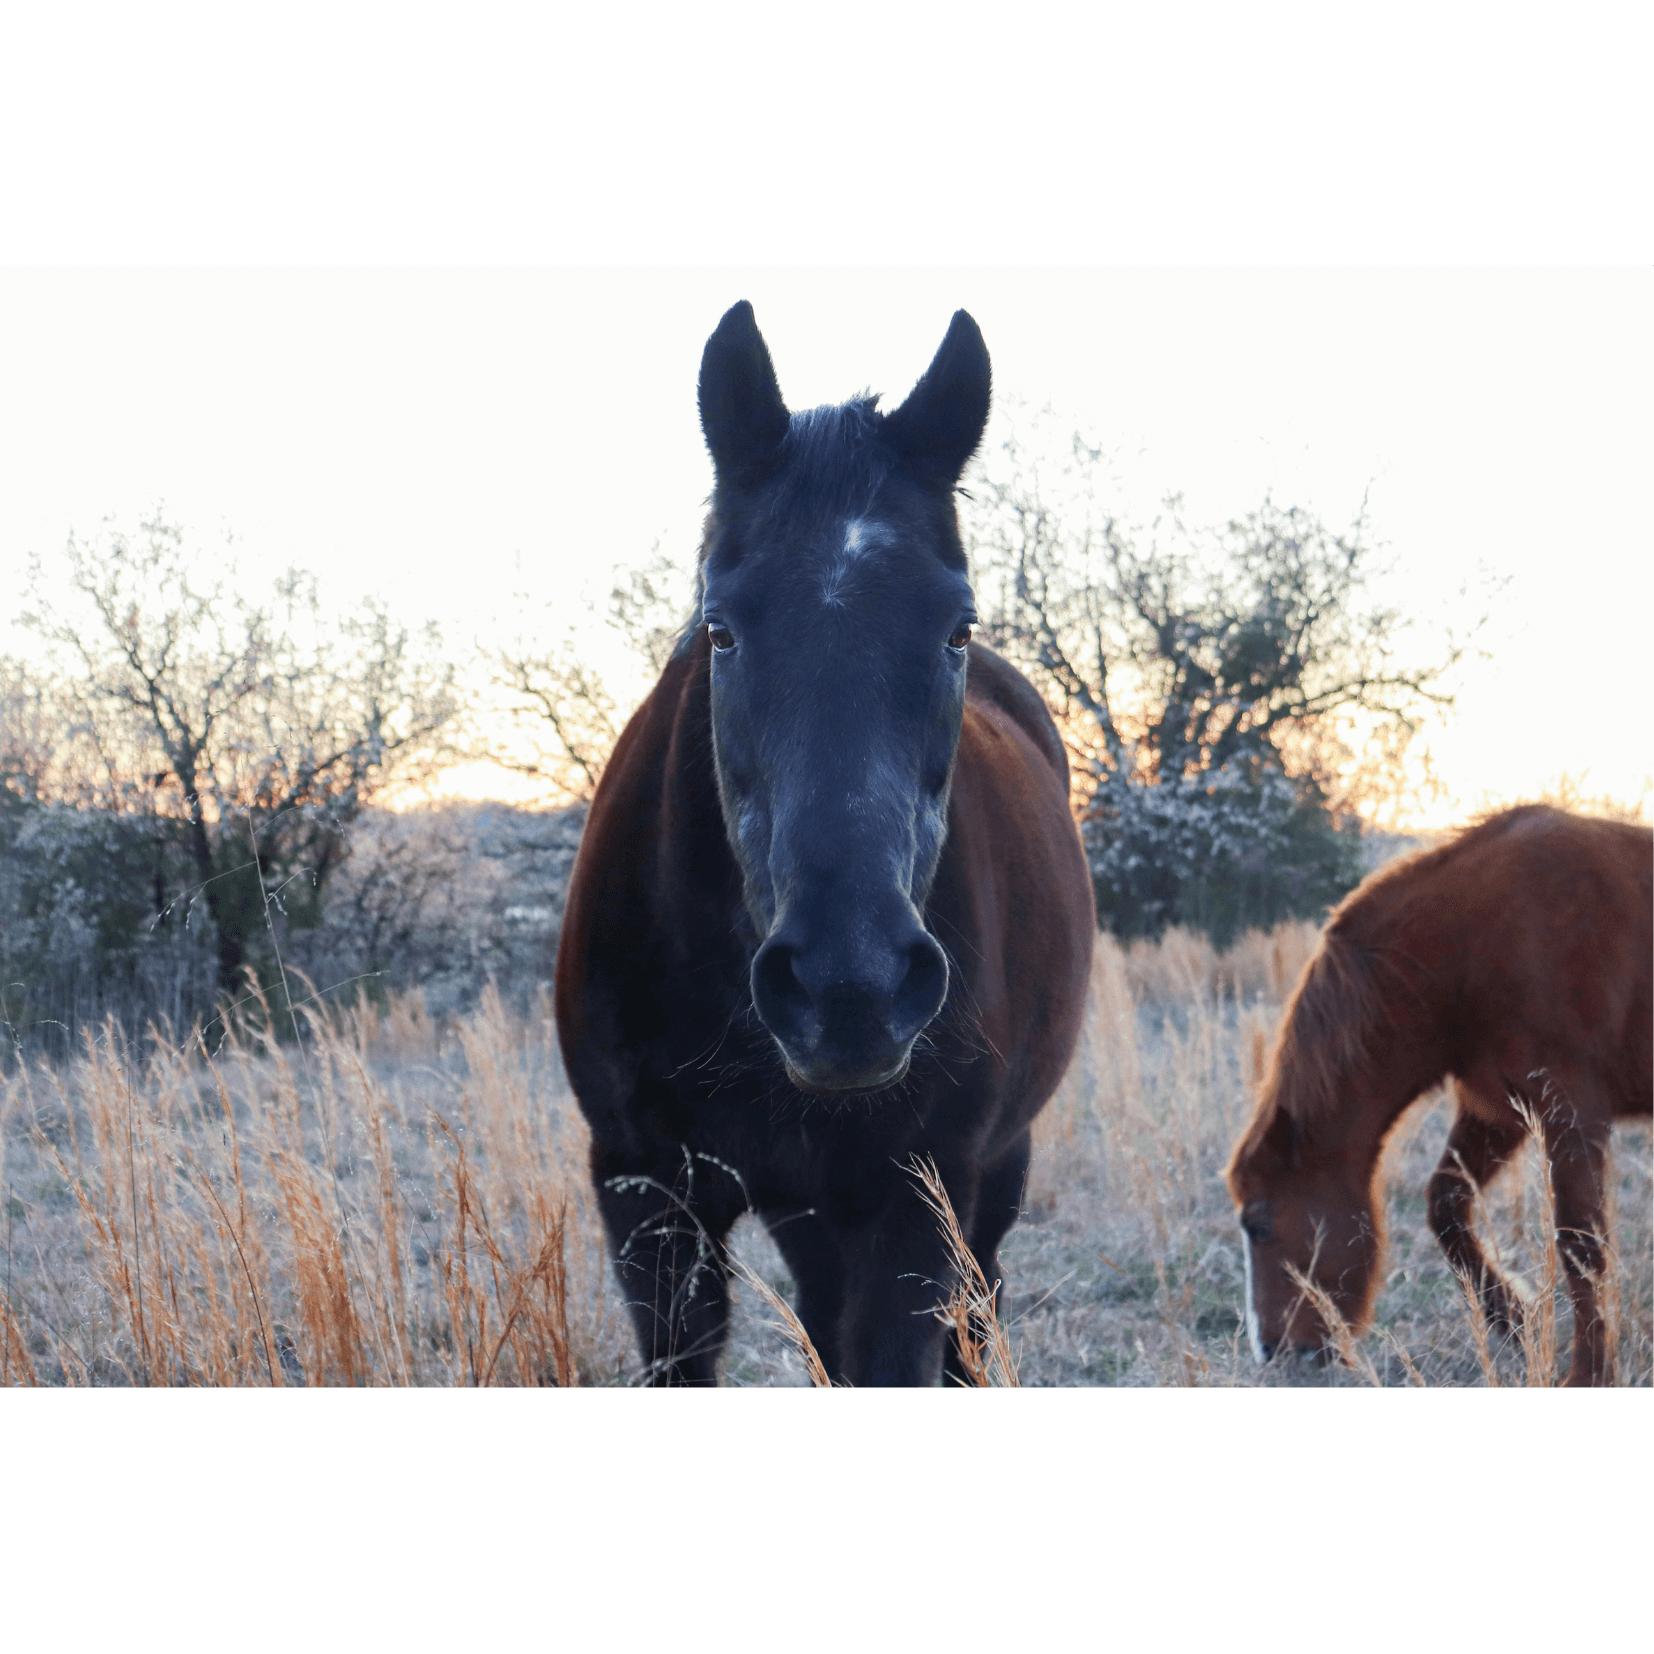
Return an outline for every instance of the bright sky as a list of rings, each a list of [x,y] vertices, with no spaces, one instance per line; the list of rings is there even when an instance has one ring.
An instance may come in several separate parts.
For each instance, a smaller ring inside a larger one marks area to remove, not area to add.
[[[1053,437],[1079,426],[1116,453],[1117,504],[1142,519],[1174,488],[1197,523],[1250,510],[1268,490],[1343,525],[1368,491],[1372,532],[1395,556],[1392,598],[1427,629],[1472,612],[1455,594],[1491,574],[1509,577],[1484,642],[1492,657],[1462,673],[1457,714],[1427,734],[1452,813],[1586,772],[1588,791],[1637,798],[1653,768],[1645,715],[1651,531],[1648,458],[1654,447],[1654,278],[1643,272],[794,270],[704,269],[629,271],[17,271],[0,273],[1,574],[12,591],[30,552],[49,554],[110,516],[130,528],[158,500],[198,545],[234,534],[245,570],[300,563],[342,604],[376,592],[410,620],[438,619],[452,646],[582,615],[581,599],[605,593],[615,564],[645,558],[652,544],[691,560],[711,475],[696,417],[695,378],[704,337],[735,298],[752,299],[790,405],[808,406],[872,387],[894,406],[927,364],[956,306],[973,312],[993,353],[997,423],[1050,406]]]

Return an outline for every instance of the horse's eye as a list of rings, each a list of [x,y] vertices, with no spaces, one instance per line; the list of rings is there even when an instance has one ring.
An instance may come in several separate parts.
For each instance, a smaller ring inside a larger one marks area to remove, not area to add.
[[[713,649],[719,652],[726,652],[734,648],[735,640],[731,631],[726,627],[717,623],[708,623],[707,630]]]
[[[948,639],[948,647],[957,650],[963,650],[970,641],[974,630],[970,624],[960,624]]]
[[[1248,1203],[1242,1210],[1240,1220],[1244,1232],[1253,1240],[1260,1243],[1266,1243],[1271,1239],[1273,1230],[1271,1216],[1261,1202]]]

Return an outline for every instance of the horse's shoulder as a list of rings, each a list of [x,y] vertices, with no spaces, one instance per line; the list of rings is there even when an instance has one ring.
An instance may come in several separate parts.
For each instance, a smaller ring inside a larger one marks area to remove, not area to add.
[[[1055,772],[1066,792],[1069,782],[1069,769],[1066,751],[1051,714],[1032,684],[1017,668],[987,647],[974,641],[970,646],[966,696],[967,705],[1008,720],[1022,732]]]

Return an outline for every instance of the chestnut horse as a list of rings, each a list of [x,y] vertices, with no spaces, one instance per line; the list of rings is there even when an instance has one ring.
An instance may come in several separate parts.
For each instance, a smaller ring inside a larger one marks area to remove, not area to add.
[[[953,495],[988,417],[989,361],[978,328],[962,310],[909,399],[886,416],[868,399],[789,415],[749,304],[725,314],[703,353],[698,400],[716,479],[699,562],[700,609],[654,689],[623,732],[597,790],[571,881],[556,970],[555,1008],[567,1071],[592,1135],[591,1168],[618,1277],[630,1304],[650,1382],[714,1383],[727,1323],[728,1232],[744,1210],[768,1225],[798,1285],[798,1313],[829,1374],[859,1385],[932,1383],[961,1367],[936,1313],[955,1283],[946,1243],[907,1169],[915,1154],[933,1157],[974,1255],[992,1283],[1000,1241],[1020,1210],[1033,1118],[1057,1085],[1077,1043],[1095,928],[1093,889],[1069,807],[1067,757],[1051,718],[1028,682],[970,636],[976,617]]]
[[[1555,1194],[1556,1238],[1574,1309],[1574,1342],[1568,1384],[1611,1383],[1612,1359],[1596,1298],[1603,1263],[1603,1175],[1611,1122],[1651,1111],[1651,904],[1654,900],[1654,835],[1644,828],[1526,805],[1487,818],[1444,845],[1374,873],[1336,909],[1286,1008],[1253,1119],[1237,1146],[1226,1174],[1240,1213],[1246,1251],[1249,1336],[1260,1362],[1282,1345],[1303,1349],[1324,1346],[1328,1328],[1288,1272],[1294,1268],[1323,1288],[1346,1321],[1359,1331],[1369,1318],[1384,1236],[1374,1183],[1382,1144],[1400,1115],[1421,1094],[1451,1076],[1458,1113],[1429,1189],[1430,1224],[1455,1270],[1475,1287],[1490,1325],[1509,1331],[1521,1316],[1520,1302],[1485,1256],[1470,1226],[1471,1202],[1525,1140],[1524,1110],[1542,1127]]]

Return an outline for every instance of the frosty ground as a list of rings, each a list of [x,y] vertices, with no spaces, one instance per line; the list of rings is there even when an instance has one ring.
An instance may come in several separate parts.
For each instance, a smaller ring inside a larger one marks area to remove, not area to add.
[[[6,1217],[0,1360],[9,1383],[414,1384],[633,1384],[640,1370],[590,1194],[584,1128],[562,1072],[546,996],[515,1012],[491,991],[473,1013],[433,1019],[416,993],[343,1016],[300,1016],[300,1040],[161,1041],[140,1059],[110,1034],[68,1065],[14,1065],[0,1080]],[[1064,1084],[1039,1120],[1023,1216],[1004,1244],[1002,1296],[1021,1385],[1469,1385],[1555,1382],[1568,1351],[1566,1294],[1542,1294],[1553,1271],[1541,1162],[1531,1148],[1506,1172],[1478,1213],[1484,1239],[1543,1299],[1544,1348],[1488,1347],[1424,1220],[1424,1193],[1451,1119],[1445,1096],[1422,1098],[1391,1137],[1382,1172],[1390,1241],[1374,1322],[1353,1366],[1253,1365],[1243,1338],[1239,1230],[1220,1172],[1243,1121],[1283,999],[1317,939],[1313,926],[1246,934],[1227,954],[1180,930],[1128,948],[1100,937],[1082,1046]],[[1654,1279],[1649,1130],[1616,1127],[1609,1176],[1613,1241],[1607,1302],[1617,1333],[1619,1383],[1646,1386],[1654,1374]],[[805,1384],[805,1368],[774,1307],[738,1278],[723,1379],[730,1386]],[[778,1251],[756,1219],[741,1220],[734,1255],[784,1297],[793,1289]]]

